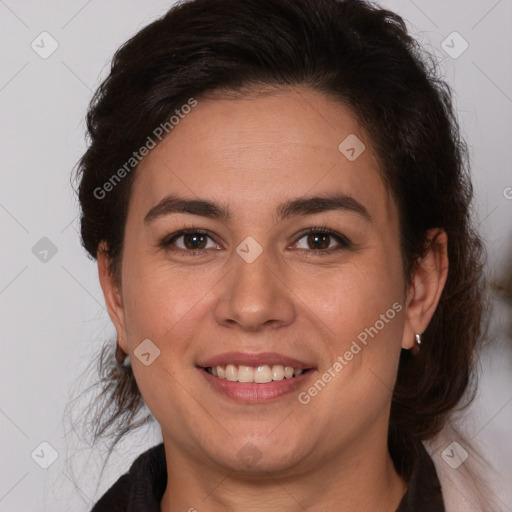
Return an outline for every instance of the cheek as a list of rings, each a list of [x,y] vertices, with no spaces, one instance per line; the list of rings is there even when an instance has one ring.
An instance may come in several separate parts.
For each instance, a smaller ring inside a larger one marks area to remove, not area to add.
[[[403,309],[403,305],[392,307],[396,303],[401,304],[403,300],[401,269],[395,264],[387,265],[381,258],[370,259],[364,264],[342,266],[328,273],[314,275],[302,274],[299,278],[295,278],[294,288],[298,297],[302,298],[307,310],[313,313],[312,317],[314,322],[323,328],[338,350],[343,349],[361,334],[360,338],[364,339],[364,333],[376,325],[379,334],[388,334],[396,340],[400,340],[400,317],[397,317],[397,309]]]
[[[348,411],[362,422],[371,422],[389,401],[396,376],[398,359],[400,354],[405,309],[404,304],[402,271],[399,257],[375,252],[356,265],[349,265],[332,272],[328,277],[324,274],[321,280],[304,276],[296,281],[298,287],[297,296],[308,297],[306,309],[313,322],[322,333],[320,351],[324,356],[319,378],[330,369],[332,374],[334,364],[339,363],[327,391],[318,394],[317,406],[328,408],[334,403],[345,403],[345,412],[332,413],[339,419]]]
[[[212,273],[202,273],[196,269],[176,271],[164,262],[155,263],[142,255],[127,257],[125,264],[126,273],[123,277],[123,294],[128,340],[132,346],[148,337],[158,346],[167,351],[177,352],[188,345],[187,340],[193,337],[206,313],[213,307],[211,302],[212,296],[210,292],[214,287],[216,281]]]
[[[404,322],[404,309],[400,288],[396,286],[392,274],[368,273],[332,280],[337,286],[328,290],[323,287],[316,300],[314,310],[317,326],[326,333],[322,337],[320,350],[325,356],[318,378],[330,382],[324,386],[314,381],[302,399],[309,402],[316,414],[321,415],[327,410],[331,411],[329,421],[334,443],[339,432],[338,425],[350,416],[352,425],[345,427],[353,433],[351,429],[372,425],[389,405],[396,376]]]

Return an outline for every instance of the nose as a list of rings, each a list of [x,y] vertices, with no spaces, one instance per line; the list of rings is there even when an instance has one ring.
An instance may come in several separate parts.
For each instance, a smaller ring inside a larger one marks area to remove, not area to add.
[[[255,261],[248,263],[236,254],[233,254],[234,267],[220,283],[219,294],[215,304],[214,315],[218,324],[254,332],[290,325],[295,320],[296,310],[293,300],[293,293],[284,282],[283,273],[278,270],[276,262],[272,263],[264,251]]]

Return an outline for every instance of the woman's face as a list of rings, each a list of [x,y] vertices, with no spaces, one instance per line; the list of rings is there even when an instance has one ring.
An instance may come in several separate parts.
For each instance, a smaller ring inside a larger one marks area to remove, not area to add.
[[[407,318],[408,295],[403,276],[397,209],[383,182],[371,141],[346,106],[308,89],[289,89],[265,96],[198,99],[198,104],[138,166],[127,217],[118,302],[113,315],[124,350],[130,354],[133,369],[144,399],[161,426],[166,448],[207,466],[252,472],[278,470],[302,471],[335,459],[341,453],[356,452],[387,433],[390,401]],[[176,233],[188,228],[186,235]]]

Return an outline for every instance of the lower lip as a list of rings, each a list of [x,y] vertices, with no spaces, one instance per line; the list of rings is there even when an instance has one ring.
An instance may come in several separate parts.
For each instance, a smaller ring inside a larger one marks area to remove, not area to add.
[[[307,379],[313,370],[309,370],[296,377],[289,379],[283,379],[279,381],[272,381],[268,383],[242,383],[219,378],[212,375],[202,368],[198,368],[204,377],[212,385],[215,390],[232,399],[242,402],[249,402],[253,403],[262,402],[267,402],[278,398],[297,390],[300,385]]]

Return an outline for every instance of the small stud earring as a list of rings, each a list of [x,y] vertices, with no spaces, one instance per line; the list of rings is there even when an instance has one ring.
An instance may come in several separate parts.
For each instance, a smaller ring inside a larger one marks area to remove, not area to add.
[[[421,334],[417,333],[415,333],[414,341],[414,345],[410,350],[411,354],[414,356],[418,355],[419,351],[420,351],[421,341]]]

